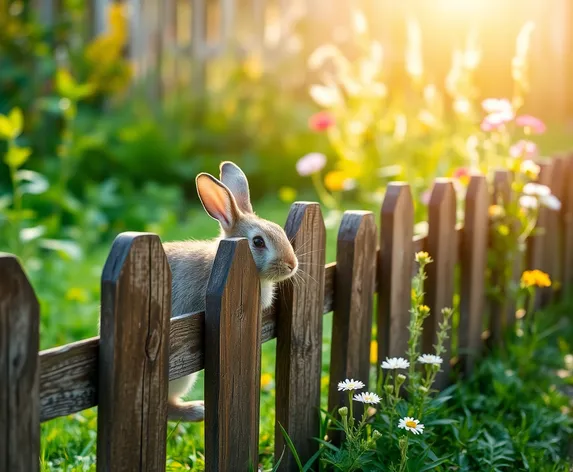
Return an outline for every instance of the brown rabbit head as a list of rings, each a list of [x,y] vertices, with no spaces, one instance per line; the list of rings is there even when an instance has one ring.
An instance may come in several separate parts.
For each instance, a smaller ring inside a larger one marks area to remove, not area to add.
[[[203,206],[208,214],[219,222],[221,227],[221,238],[242,237],[248,240],[255,264],[259,272],[261,279],[273,282],[278,282],[289,278],[295,274],[298,268],[298,261],[291,244],[282,228],[273,222],[258,217],[253,211],[250,200],[250,196],[247,178],[240,168],[231,162],[223,162],[220,166],[220,180],[207,173],[200,173],[196,179],[197,190]]]

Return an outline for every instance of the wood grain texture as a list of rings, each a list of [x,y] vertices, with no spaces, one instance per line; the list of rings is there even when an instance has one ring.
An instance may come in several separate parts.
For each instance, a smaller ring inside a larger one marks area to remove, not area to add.
[[[284,296],[277,306],[276,404],[275,457],[280,457],[283,452],[285,442],[279,427],[279,422],[290,436],[303,463],[307,461],[318,449],[318,444],[313,438],[319,434],[320,385],[322,346],[322,314],[324,306],[325,250],[325,228],[320,206],[315,203],[297,203],[293,204],[285,226],[285,232],[291,241],[299,259],[301,277],[296,284],[288,282],[281,287]],[[287,449],[280,467],[281,471],[298,471],[293,455]]]
[[[573,288],[573,183],[573,154],[566,157],[564,171],[566,184],[564,188],[561,215],[561,231],[563,235],[563,271],[562,278],[564,285],[570,289]]]
[[[247,239],[224,239],[220,243],[207,287],[205,325],[205,470],[213,472],[248,470],[251,465],[257,468],[258,460],[261,342],[260,293],[258,274]]]
[[[39,306],[34,292],[16,257],[8,254],[0,253],[0,471],[21,472],[33,472],[39,470],[40,435],[39,406],[39,374],[38,361],[39,339]]]
[[[426,250],[434,261],[426,267],[427,275],[425,300],[430,310],[430,314],[425,321],[422,339],[423,353],[430,353],[435,352],[433,346],[436,342],[436,334],[439,322],[443,320],[442,309],[453,307],[454,284],[454,274],[458,253],[458,247],[456,227],[456,199],[455,192],[452,182],[448,179],[436,179],[433,187],[429,204],[429,226]],[[451,333],[445,344],[446,351],[442,356],[443,360],[442,371],[436,376],[436,388],[442,388],[447,384],[449,379],[451,351]]]
[[[545,291],[542,296],[542,303],[546,304],[557,299],[558,295],[557,289],[562,285],[562,264],[564,256],[564,248],[562,242],[563,235],[561,229],[562,214],[560,210],[547,210],[544,258],[544,265],[552,281],[552,287]],[[565,180],[566,160],[560,157],[554,157],[552,160],[552,176],[549,186],[553,195],[557,197],[563,206],[563,202],[567,181]]]
[[[337,262],[335,302],[336,307],[333,314],[332,343],[330,367],[330,381],[328,403],[329,412],[343,405],[348,406],[348,392],[338,392],[337,383],[348,378],[358,379],[368,385],[370,366],[370,348],[372,332],[372,313],[376,274],[376,226],[373,213],[362,211],[348,211],[344,214],[339,230],[337,244]],[[363,416],[361,409],[355,407],[355,415],[358,420]]]
[[[488,186],[485,176],[471,176],[465,200],[464,230],[461,236],[461,249],[460,253],[461,261],[460,316],[458,331],[458,348],[464,372],[468,374],[472,372],[476,360],[481,355],[482,345],[481,337],[483,329],[483,312],[485,304],[485,285],[488,243],[488,219],[489,197]]]
[[[39,356],[40,370],[40,418],[41,422],[81,411],[97,405],[99,336],[58,347],[42,351]]]
[[[412,273],[414,265],[414,244],[413,240],[414,212],[413,202],[410,187],[403,183],[389,183],[381,211],[380,244],[378,271],[378,291],[379,295],[377,325],[378,349],[378,365],[388,356],[393,357],[403,357],[408,347],[409,332],[408,328],[411,304]],[[417,239],[424,241],[423,237]]]
[[[99,384],[97,471],[121,470],[126,471],[164,471],[166,457],[167,411],[169,337],[169,322],[171,306],[171,273],[160,240],[157,235],[141,233],[122,233],[115,240],[103,270],[102,281],[101,325],[99,357]]]

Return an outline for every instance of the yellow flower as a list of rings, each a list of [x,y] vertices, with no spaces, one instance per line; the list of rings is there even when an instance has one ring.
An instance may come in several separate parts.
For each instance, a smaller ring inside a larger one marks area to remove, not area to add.
[[[377,363],[378,351],[378,344],[376,340],[371,341],[370,350],[370,362],[371,364],[375,364]]]
[[[524,271],[521,278],[521,283],[522,287],[530,287],[534,286],[541,287],[551,287],[551,282],[550,278],[548,274],[539,270],[535,269],[536,270]]]
[[[125,10],[125,5],[121,3],[112,3],[108,11],[109,31],[100,35],[87,45],[85,51],[85,56],[91,67],[89,81],[101,91],[119,91],[128,85],[132,75],[131,67],[123,57],[123,50],[127,43],[128,35],[128,19]]]
[[[340,191],[344,189],[344,183],[347,178],[346,174],[341,171],[331,171],[327,173],[324,180],[326,188],[331,191]]]
[[[489,206],[488,211],[489,217],[492,219],[497,219],[503,217],[505,214],[504,208],[499,205],[495,204]]]
[[[297,193],[295,189],[291,187],[281,187],[278,193],[280,200],[286,203],[290,203],[294,201],[296,197]]]
[[[426,305],[422,305],[418,307],[419,312],[423,315],[427,315],[430,311],[430,308]]]
[[[415,261],[420,264],[427,264],[432,262],[432,260],[430,256],[427,252],[423,251],[421,251],[415,254]]]
[[[509,227],[506,225],[501,225],[497,228],[500,235],[505,236],[509,235],[510,231]]]
[[[270,386],[272,382],[273,378],[272,378],[271,374],[267,373],[263,373],[261,376],[261,388],[264,389],[268,389]]]

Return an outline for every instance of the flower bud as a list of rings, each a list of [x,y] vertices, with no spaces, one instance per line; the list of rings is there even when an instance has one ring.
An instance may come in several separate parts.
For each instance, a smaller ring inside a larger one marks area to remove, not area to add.
[[[431,262],[432,262],[432,260],[428,253],[423,251],[419,251],[421,252],[416,253],[415,258],[416,262],[420,264],[421,265],[425,265]]]
[[[387,394],[392,394],[394,389],[393,385],[385,385],[384,388]]]
[[[406,376],[402,374],[398,374],[397,377],[397,384],[399,388],[404,382],[406,380]]]
[[[381,433],[377,430],[373,430],[372,435],[372,439],[375,441],[381,437],[382,437],[382,433]]]
[[[424,316],[429,314],[430,310],[430,308],[426,305],[422,305],[418,307],[418,309],[419,313]]]
[[[340,416],[345,417],[348,415],[348,408],[344,406],[344,407],[339,408],[338,413],[339,411]]]
[[[422,393],[424,394],[429,392],[427,391],[429,391],[427,387],[423,386],[419,386],[418,390]]]

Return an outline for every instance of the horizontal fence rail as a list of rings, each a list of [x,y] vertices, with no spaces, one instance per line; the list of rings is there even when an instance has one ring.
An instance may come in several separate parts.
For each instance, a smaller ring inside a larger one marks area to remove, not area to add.
[[[491,197],[485,176],[472,176],[466,193],[463,225],[456,224],[456,198],[451,180],[436,179],[429,204],[428,235],[413,237],[413,200],[408,184],[390,183],[381,209],[378,235],[373,212],[345,211],[338,233],[336,263],[325,264],[325,227],[318,203],[294,203],[284,228],[296,251],[301,249],[302,284],[283,283],[273,307],[260,314],[258,280],[248,245],[242,238],[221,241],[208,286],[206,311],[171,317],[171,273],[159,236],[145,233],[123,233],[116,238],[102,274],[101,336],[39,352],[39,312],[35,294],[14,255],[0,255],[0,462],[2,470],[37,470],[39,447],[39,423],[98,406],[97,470],[165,470],[168,382],[205,369],[206,470],[232,470],[233,464],[257,465],[261,343],[277,338],[276,373],[276,422],[286,429],[304,462],[316,452],[319,427],[320,387],[324,314],[333,312],[333,341],[337,348],[331,352],[329,409],[344,402],[334,386],[346,376],[368,380],[370,340],[372,336],[373,297],[378,294],[377,328],[378,362],[386,356],[403,356],[407,341],[412,275],[417,269],[413,254],[425,249],[435,261],[427,268],[426,301],[432,312],[425,325],[424,349],[431,349],[442,308],[453,306],[455,293],[459,293],[459,324],[456,335],[457,349],[444,365],[437,384],[447,386],[453,369],[469,374],[488,342],[501,342],[501,334],[515,321],[515,306],[487,303],[485,293],[489,224],[488,206],[499,199],[515,198],[508,189],[508,172],[496,172]],[[526,261],[515,261],[511,279],[518,280],[521,270],[537,268],[548,272],[558,286],[573,286],[573,186],[573,155],[543,161],[541,179],[563,203],[559,211],[542,210],[538,227],[544,231],[528,240]],[[564,292],[557,289],[544,292],[537,303],[544,305]],[[279,428],[275,433],[275,456],[281,456],[285,445]],[[286,452],[280,470],[297,470],[294,458]]]

